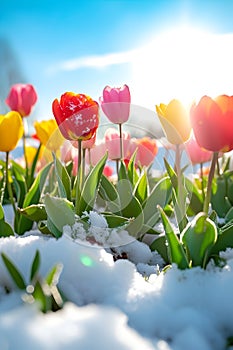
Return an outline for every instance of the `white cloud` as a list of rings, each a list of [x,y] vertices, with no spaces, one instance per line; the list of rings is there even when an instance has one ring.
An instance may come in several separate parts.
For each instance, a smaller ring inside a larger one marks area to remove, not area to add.
[[[48,70],[51,72],[56,73],[60,71],[72,71],[87,67],[92,68],[101,68],[106,67],[111,65],[115,65],[127,63],[131,62],[134,58],[135,56],[136,50],[132,50],[132,51],[121,52],[117,53],[110,53],[101,55],[97,55],[87,56],[77,58],[64,61],[55,65]]]

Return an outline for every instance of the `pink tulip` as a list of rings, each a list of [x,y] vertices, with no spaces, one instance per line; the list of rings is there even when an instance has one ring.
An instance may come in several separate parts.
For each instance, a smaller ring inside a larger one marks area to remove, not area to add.
[[[123,85],[122,87],[118,88],[112,88],[108,86],[105,87],[103,91],[103,95],[100,99],[100,104],[103,111],[107,117],[112,123],[117,124],[121,124],[125,123],[129,119],[131,98],[129,88],[127,85]]]
[[[108,158],[112,160],[116,160],[121,159],[120,142],[119,143],[120,138],[119,134],[116,129],[112,128],[109,128],[105,133],[104,139],[105,139],[106,148],[108,152]],[[123,132],[122,136],[123,140],[123,148],[124,154],[127,154],[129,149],[130,143],[130,136],[127,132]]]
[[[16,84],[11,87],[11,88],[8,96],[6,100],[6,104],[13,110],[19,112],[22,117],[28,116],[31,112],[32,106],[36,103],[37,99],[37,94],[33,86],[29,84]]]
[[[185,143],[186,150],[193,165],[210,161],[212,156],[212,152],[200,147],[197,142],[193,135],[189,140],[189,141]]]
[[[105,155],[106,151],[106,147],[105,142],[103,142],[101,143],[96,145],[92,148],[90,150],[90,154],[91,164],[94,166],[98,163],[101,158]],[[87,160],[88,162],[88,157]]]

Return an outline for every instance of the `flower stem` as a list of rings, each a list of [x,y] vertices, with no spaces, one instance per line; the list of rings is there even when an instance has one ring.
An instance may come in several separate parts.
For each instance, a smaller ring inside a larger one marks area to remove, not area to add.
[[[208,177],[207,188],[206,194],[203,207],[203,212],[207,214],[208,215],[210,200],[211,200],[211,196],[212,182],[214,177],[215,169],[218,159],[218,152],[214,152],[212,158],[210,170]]]
[[[205,197],[204,188],[204,180],[203,167],[203,163],[200,163],[200,173],[201,183],[201,187],[203,202]]]
[[[23,148],[25,163],[26,177],[26,181],[27,183],[28,175],[28,162],[26,154],[26,138],[25,127],[25,123],[23,118],[24,125],[23,132]]]
[[[6,163],[5,176],[5,180],[6,188],[7,188],[10,200],[11,203],[14,211],[15,214],[17,210],[16,209],[15,203],[12,190],[11,184],[9,180],[9,152],[6,152]]]
[[[176,215],[178,220],[178,225],[181,232],[187,224],[186,219],[185,200],[185,195],[182,177],[181,166],[181,153],[182,151],[179,144],[176,145],[175,162],[175,167],[177,175],[177,202],[178,206]]]
[[[81,191],[83,179],[82,180],[83,175],[82,162],[82,140],[80,139],[78,139],[78,156],[76,182],[76,193],[75,204],[75,208],[76,214],[80,215],[79,210],[79,204],[81,195]]]
[[[122,124],[118,124],[119,126],[120,143],[120,158],[122,161],[124,156],[123,151],[123,144],[122,129]]]

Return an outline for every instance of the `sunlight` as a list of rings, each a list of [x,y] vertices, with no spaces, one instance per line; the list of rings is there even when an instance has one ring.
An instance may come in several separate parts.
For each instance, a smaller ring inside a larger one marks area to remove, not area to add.
[[[156,36],[149,44],[144,46],[139,52],[133,63],[132,76],[132,85],[134,88],[133,94],[136,101],[142,105],[154,108],[154,104],[162,102],[166,103],[173,98],[178,98],[184,103],[188,104],[206,94],[214,97],[219,94],[232,94],[232,86],[233,74],[232,70],[233,52],[232,48],[233,38],[233,34],[221,35],[212,34],[205,31],[189,27],[182,27],[178,29],[168,31]]]

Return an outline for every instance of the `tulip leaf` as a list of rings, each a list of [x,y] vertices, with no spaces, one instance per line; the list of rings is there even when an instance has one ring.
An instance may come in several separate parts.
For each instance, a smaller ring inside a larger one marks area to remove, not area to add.
[[[47,178],[49,172],[53,163],[52,162],[48,164],[38,173],[38,174],[31,187],[25,197],[24,203],[23,204],[23,208],[24,208],[32,204],[38,204]]]
[[[107,153],[104,156],[92,169],[85,180],[81,193],[81,196],[78,203],[76,203],[76,214],[80,216],[81,216],[84,211],[89,211],[93,209],[96,199],[104,167],[108,156]]]
[[[126,180],[127,179],[128,181],[128,177],[126,167],[124,162],[122,160],[120,163],[120,168],[118,174],[118,181],[122,180]]]
[[[130,219],[130,222],[126,229],[129,233],[131,235],[137,238],[139,238],[138,237],[139,232],[141,236],[141,230],[143,226],[144,220],[144,215],[142,207],[140,203],[136,197],[135,196],[131,196],[131,198],[127,205],[121,208],[122,217],[123,216]]]
[[[158,207],[161,217],[164,228],[167,241],[168,245],[168,256],[171,264],[172,263],[176,263],[179,269],[185,269],[189,267],[189,263],[182,244],[181,243],[178,238],[174,231],[168,218],[161,207]]]
[[[47,223],[48,228],[52,233],[55,237],[59,238],[62,234],[63,230],[64,225],[70,225],[70,226],[74,225],[75,221],[75,216],[73,203],[64,198],[54,197],[53,197],[48,194],[46,194],[44,198],[44,203],[48,218]]]
[[[107,222],[109,228],[113,228],[128,225],[130,222],[131,221],[127,218],[122,216],[111,214],[113,213],[100,213],[103,215]]]
[[[168,251],[166,243],[166,237],[165,235],[161,235],[153,241],[150,246],[151,251],[157,251],[163,259],[167,265],[168,264],[170,263],[168,256]]]
[[[192,216],[195,215],[202,211],[203,207],[203,200],[202,196],[198,190],[198,189],[194,182],[193,182],[187,178],[185,178],[185,187],[188,192],[189,196],[189,206],[187,210],[187,211],[191,217]]]
[[[49,172],[51,168],[52,164],[53,163],[50,163],[44,167],[38,174],[31,187],[25,197],[23,204],[23,208],[25,208],[33,204],[38,204]],[[33,224],[33,221],[20,214],[19,210],[18,212],[16,212],[14,225],[15,231],[17,234],[21,235],[28,231],[32,228]]]
[[[205,268],[209,258],[211,249],[214,245],[217,239],[217,229],[215,223],[207,217],[206,213],[200,212],[202,213],[197,214],[195,218],[187,226],[184,230],[182,234],[182,240],[185,245],[191,261],[191,266],[200,266]]]
[[[148,185],[146,172],[143,172],[143,173],[140,178],[139,177],[137,184],[136,182],[134,191],[135,195],[138,199],[140,203],[143,203],[146,199],[148,195]]]
[[[26,288],[26,284],[24,280],[24,279],[21,274],[17,268],[9,258],[2,252],[1,254],[4,264],[15,283],[19,289],[25,290]]]
[[[5,222],[5,220],[4,211],[2,206],[0,203],[0,237],[3,237],[14,236],[14,232],[12,228],[9,223]]]
[[[31,220],[37,222],[48,219],[47,218],[47,214],[45,208],[46,207],[42,204],[34,204],[25,208],[21,208],[23,209],[18,208],[19,213]]]
[[[167,171],[169,177],[171,181],[173,188],[175,188],[175,190],[177,190],[178,184],[177,174],[176,173],[172,167],[168,162],[165,157],[164,160],[165,167]]]
[[[22,207],[25,196],[27,192],[27,187],[25,179],[25,172],[20,165],[13,161],[12,162],[12,169],[13,181],[16,193],[17,203],[18,203],[18,207]]]
[[[112,184],[106,176],[102,175],[101,182],[99,188],[99,194],[100,196],[103,200],[107,210],[108,210],[113,213],[116,213],[120,211],[120,199],[117,191],[113,184]]]
[[[33,159],[32,164],[30,168],[29,175],[27,180],[27,184],[29,188],[30,187],[34,180],[34,178],[36,167],[39,157],[41,149],[42,144],[40,143],[39,147],[37,148],[36,153]]]
[[[30,281],[32,282],[34,278],[35,278],[38,273],[39,267],[40,267],[40,263],[41,259],[40,258],[40,254],[38,250],[37,249],[32,263],[30,275]]]
[[[170,200],[171,198],[171,194],[172,188],[171,183],[169,179],[169,177],[164,177],[156,184],[150,194],[142,204],[143,208],[144,216],[144,223],[152,227],[155,225],[159,218],[159,216],[157,206],[158,205],[162,207],[165,207]]]
[[[212,209],[216,211],[219,217],[224,217],[232,206],[227,196],[227,181],[226,177],[222,176],[218,176],[216,180],[216,186],[212,191],[211,201]]]
[[[39,282],[41,281],[37,280],[35,285],[34,288],[33,296],[36,302],[39,303],[40,307],[40,310],[45,313],[49,310],[51,310],[52,304],[52,300],[50,295],[46,296],[45,292],[44,294],[43,285]]]
[[[212,248],[211,250],[211,254],[214,255],[219,254],[219,252],[224,251],[228,248],[233,248],[233,223],[229,223],[220,229],[218,234],[216,243],[215,244]]]
[[[66,198],[69,200],[71,200],[71,180],[69,175],[65,166],[63,166],[59,159],[53,154],[54,161],[55,167],[55,171],[58,183],[58,188],[60,197],[65,198]]]
[[[137,151],[136,149],[135,151],[131,157],[128,164],[128,177],[133,186],[135,186],[139,178],[139,176],[136,170],[135,166],[135,162]]]

